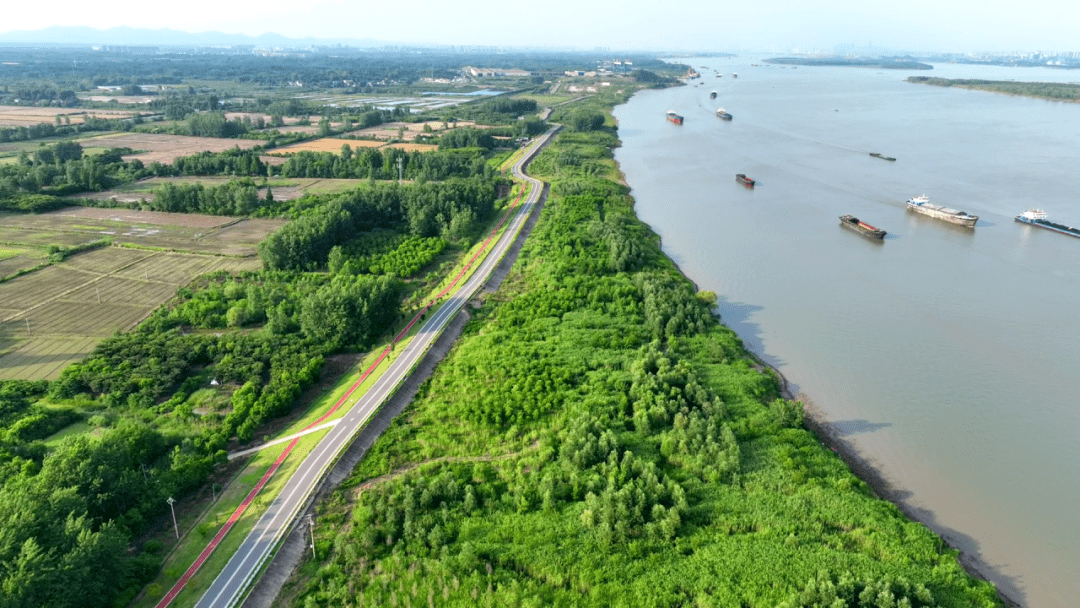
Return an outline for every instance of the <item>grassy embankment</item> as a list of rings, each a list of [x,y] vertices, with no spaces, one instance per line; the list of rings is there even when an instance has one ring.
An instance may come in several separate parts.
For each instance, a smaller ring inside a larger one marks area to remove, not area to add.
[[[1028,82],[1002,81],[970,79],[949,79],[912,76],[906,79],[910,82],[945,87],[954,87],[1059,101],[1067,101],[1076,102],[1080,101],[1080,84],[1066,83]]]
[[[532,164],[531,173],[552,182],[551,197],[505,284],[474,315],[454,350],[340,489],[319,506],[315,541],[318,560],[307,558],[277,604],[312,606],[417,605],[716,606],[1001,606],[992,584],[970,578],[941,539],[874,493],[804,427],[801,405],[780,398],[778,381],[752,363],[737,336],[714,319],[715,295],[697,292],[661,252],[657,237],[635,217],[627,187],[620,185],[611,150],[619,142],[609,120],[597,131],[564,133]],[[605,110],[626,99],[605,95],[587,103]]]

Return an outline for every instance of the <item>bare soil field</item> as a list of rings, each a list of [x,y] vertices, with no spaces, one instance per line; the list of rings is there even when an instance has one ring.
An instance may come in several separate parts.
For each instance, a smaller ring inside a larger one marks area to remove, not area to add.
[[[273,149],[272,152],[276,154],[291,154],[302,151],[327,152],[339,153],[343,145],[349,145],[353,148],[366,147],[382,147],[386,143],[367,140],[356,140],[333,138],[323,138],[321,139],[299,143]]]
[[[130,329],[198,275],[221,270],[236,272],[262,268],[259,258],[238,258],[117,248],[113,247],[78,254],[61,263],[0,283],[0,379],[53,379],[70,363],[84,357],[101,340],[118,332]],[[238,232],[239,238],[254,238],[279,222]]]
[[[142,250],[113,247],[99,249],[86,254],[73,256],[64,261],[60,266],[100,274],[108,274],[120,270],[152,255],[153,252]]]
[[[438,150],[438,145],[427,144],[405,143],[396,143],[394,144],[390,144],[386,147],[404,150],[408,152],[428,152]]]
[[[123,133],[80,139],[79,143],[85,146],[118,147],[126,147],[144,152],[126,156],[125,160],[139,159],[145,164],[155,162],[169,164],[178,157],[190,155],[205,151],[219,152],[233,148],[249,149],[266,143],[260,140],[212,138],[158,134]]]
[[[100,340],[99,338],[71,337],[63,338],[42,337],[30,339],[14,351],[0,357],[0,380],[21,379],[56,379],[66,366],[83,358],[90,353]],[[0,343],[0,351],[4,347]]]
[[[7,277],[19,272],[39,265],[44,262],[44,256],[33,253],[29,253],[10,257],[0,260],[0,278]]]
[[[0,243],[9,243],[32,248],[43,248],[52,244],[72,246],[108,237],[116,244],[129,244],[134,246],[242,257],[253,257],[257,254],[256,245],[270,233],[284,225],[284,220],[262,219],[244,219],[194,214],[176,214],[137,210],[75,207],[44,214],[0,216]]]
[[[122,203],[138,203],[152,200],[154,190],[164,184],[202,184],[206,187],[220,186],[236,178],[229,177],[154,177],[120,186],[111,190],[101,192],[81,194],[77,197],[95,200],[111,200]],[[338,193],[353,189],[368,182],[364,179],[304,178],[277,178],[267,183],[276,201],[288,201],[309,193]],[[226,218],[214,218],[214,216],[161,213],[120,209],[88,208],[73,207],[62,212],[80,217],[165,224],[173,220],[180,224],[183,217],[206,218],[208,225],[216,219],[222,222],[231,221]],[[265,200],[267,187],[259,187],[259,197]],[[368,142],[383,146],[382,142]],[[285,158],[274,158],[283,162]]]
[[[56,116],[67,116],[71,124],[80,124],[89,116],[111,119],[122,118],[128,118],[139,114],[139,112],[114,110],[90,110],[79,108],[56,108],[12,106],[0,106],[0,126],[9,127],[29,126],[56,122]]]
[[[427,126],[432,134],[444,133],[459,128],[472,128],[485,129],[494,127],[483,125],[478,125],[473,121],[460,121],[449,123],[442,121],[427,121],[414,123],[398,122],[388,123],[369,128],[352,131],[347,134],[359,137],[373,137],[381,140],[394,139],[401,139],[408,142],[415,140],[417,136],[424,134],[424,127]]]
[[[77,288],[96,278],[96,274],[55,265],[16,278],[0,284],[0,300],[6,308],[24,310],[52,299]]]
[[[213,228],[234,221],[235,218],[197,214],[171,213],[150,211],[109,208],[81,207],[71,207],[48,214],[55,217],[83,218],[115,222],[141,224],[154,224],[162,226],[175,226],[205,229]],[[168,181],[175,183],[192,183],[199,182],[209,185],[218,185],[230,181],[231,178],[151,178],[138,184],[148,184],[152,187]],[[210,179],[217,183],[205,183]]]
[[[92,241],[99,237],[76,233],[67,233],[54,230],[25,228],[8,223],[4,218],[0,218],[0,242],[9,243],[15,243],[31,247],[39,247],[43,248],[51,244],[66,246],[72,246]]]

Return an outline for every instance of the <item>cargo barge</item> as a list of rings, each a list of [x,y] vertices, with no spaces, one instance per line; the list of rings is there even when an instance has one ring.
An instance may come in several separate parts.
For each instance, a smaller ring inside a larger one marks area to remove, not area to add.
[[[716,112],[717,116],[724,120],[728,120],[728,121],[732,120],[732,115],[724,110],[724,108],[719,108]]]
[[[974,227],[978,219],[978,216],[971,215],[965,212],[929,203],[928,197],[924,195],[911,198],[907,202],[907,210],[913,211],[938,219],[962,226],[967,227]]]
[[[668,111],[666,115],[668,120],[673,123],[679,125],[683,125],[684,117],[675,113],[674,111]]]
[[[1015,221],[1017,221],[1056,232],[1080,238],[1080,229],[1052,222],[1046,219],[1047,215],[1043,210],[1038,209],[1026,210],[1023,214],[1015,217]]]
[[[885,231],[870,225],[849,214],[840,216],[841,225],[871,239],[882,240],[887,233]]]
[[[744,185],[748,187],[752,187],[756,184],[755,180],[749,177],[744,174],[736,174],[735,178],[737,182]]]

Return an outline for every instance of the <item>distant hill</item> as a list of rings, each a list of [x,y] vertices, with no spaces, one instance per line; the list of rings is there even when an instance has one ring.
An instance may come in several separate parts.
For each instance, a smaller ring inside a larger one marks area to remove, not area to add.
[[[124,26],[105,29],[99,29],[83,26],[53,26],[37,30],[20,30],[0,33],[0,46],[47,45],[79,46],[88,45],[131,46],[233,46],[250,45],[258,47],[273,47],[292,48],[341,44],[345,45],[366,47],[383,46],[394,43],[369,39],[346,39],[290,38],[274,33],[268,33],[257,36],[216,32],[190,33],[166,28],[160,29],[136,28]]]

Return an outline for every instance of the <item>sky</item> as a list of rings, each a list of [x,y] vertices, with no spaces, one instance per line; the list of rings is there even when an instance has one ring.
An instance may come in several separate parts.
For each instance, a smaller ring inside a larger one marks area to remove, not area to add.
[[[55,0],[44,7],[31,2],[7,2],[0,23],[0,43],[4,32],[62,26],[166,28],[190,32],[218,31],[256,36],[268,32],[294,37],[370,39],[421,45],[467,45],[627,50],[745,51],[832,51],[836,44],[902,50],[955,52],[1002,51],[1080,51],[1080,3],[1073,0],[1028,0],[1022,3],[1000,0],[914,0],[876,2],[872,0],[760,0],[736,2],[721,0],[421,0],[398,2],[383,0],[260,0],[256,2],[222,2],[218,0],[188,0],[180,4],[125,0],[111,0],[107,3],[66,0]]]

